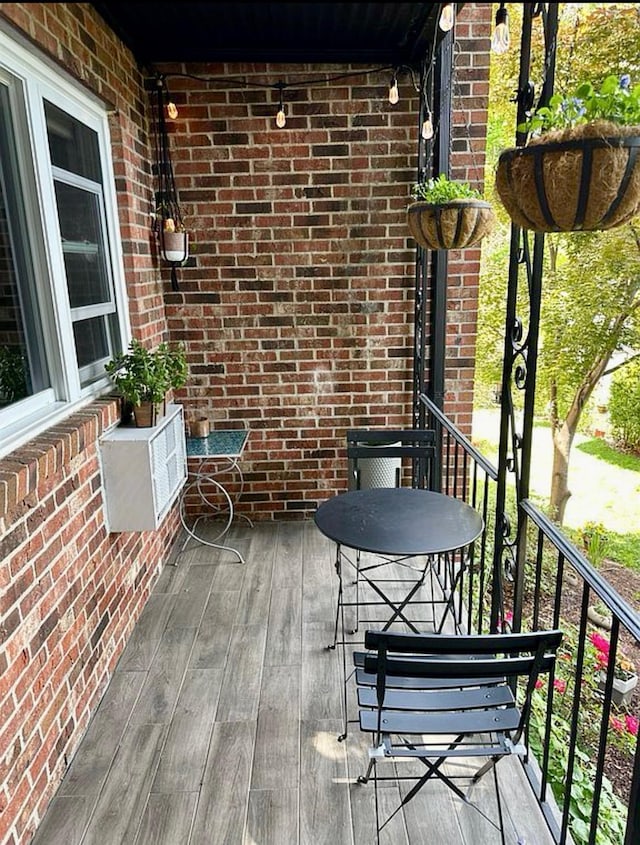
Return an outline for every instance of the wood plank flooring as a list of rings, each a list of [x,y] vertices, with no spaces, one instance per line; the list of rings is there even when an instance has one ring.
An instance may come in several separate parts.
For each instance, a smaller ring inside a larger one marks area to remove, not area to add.
[[[261,845],[375,845],[373,786],[356,783],[367,764],[367,743],[353,724],[344,743],[336,741],[343,726],[342,653],[326,649],[332,640],[337,588],[333,545],[319,533],[312,522],[257,523],[253,529],[239,521],[228,539],[242,551],[247,563],[241,565],[230,553],[198,545],[192,540],[161,575],[79,749],[32,843],[37,845]],[[447,788],[437,782],[430,784],[383,829],[382,845],[496,845],[499,833],[474,810],[454,799]],[[507,842],[546,845],[553,843],[517,761],[503,760],[498,767],[506,806]],[[495,794],[491,777],[474,787],[475,797],[489,816],[495,812]],[[397,784],[381,789],[382,812],[392,813],[400,794]]]

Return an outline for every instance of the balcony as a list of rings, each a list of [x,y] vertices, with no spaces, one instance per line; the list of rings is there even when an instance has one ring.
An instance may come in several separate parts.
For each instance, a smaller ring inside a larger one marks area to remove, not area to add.
[[[266,844],[336,842],[357,845],[374,841],[373,787],[356,783],[367,759],[367,743],[354,725],[344,743],[337,741],[343,722],[341,658],[326,646],[332,641],[337,582],[333,569],[334,547],[309,520],[301,523],[260,523],[252,529],[238,521],[232,539],[247,561],[242,567],[231,554],[190,543],[166,566],[119,662],[108,690],[34,840],[34,845],[54,843],[189,843],[217,842]],[[531,565],[528,573],[522,630],[562,624],[562,596],[579,582],[580,624],[575,643],[577,677],[581,676],[588,641],[586,607],[593,592],[612,612],[611,656],[621,638],[639,645],[640,629],[636,615],[529,501],[522,504],[530,520]],[[423,401],[440,438],[445,491],[476,506],[489,526],[473,550],[457,603],[460,624],[470,631],[488,631],[491,610],[490,509],[497,472],[424,396]],[[508,841],[547,843],[571,841],[568,802],[552,796],[548,778],[554,765],[551,711],[560,673],[541,694],[543,752],[521,763],[515,757],[501,761],[498,768]],[[384,829],[385,843],[495,843],[497,832],[475,810],[453,799],[444,785],[432,784]],[[573,697],[566,749],[568,789],[584,789],[586,777],[595,777],[588,821],[595,835],[604,794],[602,776],[610,747],[613,675],[608,672],[599,701],[598,750],[594,766],[587,766],[579,744],[587,700]],[[476,800],[489,815],[495,810],[495,793],[490,778],[474,787]],[[626,842],[633,842],[637,831],[637,803],[629,792]],[[555,567],[551,581],[553,601],[543,601],[550,584],[541,576],[550,554]],[[388,787],[383,804],[392,806],[398,787]],[[631,791],[638,788],[638,750],[636,760]],[[506,605],[513,608],[513,590],[505,589]],[[565,579],[568,569],[575,575],[570,588]],[[514,617],[510,608],[499,625]]]

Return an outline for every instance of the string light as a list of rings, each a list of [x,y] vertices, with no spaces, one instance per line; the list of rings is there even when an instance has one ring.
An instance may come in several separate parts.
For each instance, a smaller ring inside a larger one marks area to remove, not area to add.
[[[510,43],[510,37],[508,21],[508,14],[504,3],[501,3],[499,8],[496,13],[495,20],[495,28],[492,36],[491,47],[492,51],[497,54],[504,54],[508,50]]]
[[[177,119],[178,115],[178,110],[176,105],[173,101],[169,101],[166,107],[168,119],[169,118],[173,120]]]
[[[439,26],[442,31],[447,32],[453,28],[455,21],[455,3],[448,3],[443,5],[439,20]]]
[[[286,123],[286,116],[284,108],[283,99],[283,91],[286,84],[280,81],[276,86],[279,90],[279,108],[276,117],[275,121],[277,127],[281,129],[285,127]]]
[[[424,140],[428,140],[434,137],[434,129],[433,125],[431,112],[427,111],[426,117],[422,125],[421,131],[421,135]]]
[[[399,91],[398,87],[397,74],[395,72],[390,84],[388,97],[390,105],[396,105],[399,101]]]

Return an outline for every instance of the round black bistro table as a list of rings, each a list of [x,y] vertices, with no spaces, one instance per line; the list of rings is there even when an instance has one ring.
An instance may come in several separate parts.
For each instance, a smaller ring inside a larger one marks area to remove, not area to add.
[[[344,608],[349,607],[355,610],[355,627],[348,633],[357,634],[360,622],[360,610],[376,605],[387,606],[388,612],[386,620],[375,624],[387,631],[392,624],[403,623],[412,632],[419,633],[418,621],[406,615],[410,609],[427,603],[433,609],[432,628],[441,634],[448,615],[455,622],[454,596],[464,568],[462,561],[456,569],[452,553],[473,543],[482,532],[484,525],[480,514],[465,502],[443,494],[422,489],[399,487],[356,490],[334,496],[320,505],[315,514],[315,524],[322,533],[336,543],[336,568],[339,584],[332,649],[342,644],[342,652],[345,725],[339,740],[346,738],[348,718],[347,684],[351,674],[347,666],[347,647],[355,644],[353,640],[347,639]],[[414,579],[405,581],[407,592],[400,600],[384,590],[389,581],[379,580],[378,572],[385,564],[394,562],[413,570]],[[435,574],[442,592],[442,600],[431,597],[426,601],[415,598],[434,562],[441,554],[444,558],[445,583]],[[344,564],[355,572],[355,597],[353,601],[346,601],[343,570]],[[360,556],[363,551],[378,556],[381,562],[362,566]],[[372,602],[359,593],[361,583],[377,597]],[[435,617],[435,604],[445,605],[439,621]],[[344,548],[356,551],[355,562],[344,552]],[[355,652],[353,656],[356,667],[363,654]],[[343,635],[338,638],[339,628]]]
[[[393,555],[431,555],[453,551],[471,544],[483,531],[483,520],[476,510],[461,500],[436,492],[412,488],[374,488],[352,491],[333,497],[320,505],[315,514],[315,523],[320,531],[338,544],[360,551]]]

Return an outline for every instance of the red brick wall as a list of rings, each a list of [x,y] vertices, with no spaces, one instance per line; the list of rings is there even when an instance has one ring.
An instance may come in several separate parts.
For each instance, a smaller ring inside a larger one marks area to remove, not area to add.
[[[417,163],[417,95],[407,76],[400,77],[400,103],[392,108],[387,99],[389,73],[356,76],[326,85],[296,85],[296,80],[312,79],[319,69],[307,65],[207,64],[187,68],[192,75],[227,79],[223,84],[173,75],[187,70],[179,65],[161,67],[180,115],[170,125],[175,174],[186,223],[192,232],[194,266],[180,270],[181,290],[165,294],[171,336],[188,344],[192,378],[185,399],[188,420],[205,415],[218,425],[250,425],[252,432],[245,458],[247,489],[239,506],[259,518],[309,517],[318,502],[347,487],[343,437],[348,427],[411,425],[413,306],[415,245],[408,235],[405,210]],[[453,174],[477,183],[483,178],[490,16],[489,4],[468,4],[458,24],[462,54],[458,56],[454,92],[457,110],[452,155]],[[446,408],[470,431],[479,249],[450,253]],[[287,126],[279,131],[274,124],[279,92],[254,86],[286,81]],[[358,67],[326,66],[318,77],[359,71]]]
[[[117,407],[113,399],[96,402],[0,461],[0,843],[28,843],[86,727],[180,528],[175,508],[158,532],[108,534],[105,524],[97,443],[104,427],[117,421]],[[152,205],[146,101],[142,77],[131,55],[87,4],[0,4],[0,14],[14,22],[57,61],[113,107],[109,120],[131,321],[135,334],[154,344],[166,334],[162,280],[150,251],[149,214]]]
[[[316,502],[345,487],[344,432],[350,426],[410,425],[413,317],[414,251],[406,230],[405,207],[415,168],[417,98],[406,77],[401,79],[401,103],[391,108],[386,99],[387,77],[361,77],[328,86],[291,87],[284,93],[290,113],[285,130],[274,128],[274,93],[229,84],[213,88],[191,80],[168,80],[181,114],[171,129],[178,188],[194,238],[194,266],[180,271],[181,291],[172,293],[168,268],[158,268],[150,228],[153,190],[149,152],[149,113],[141,75],[132,56],[87,4],[2,4],[0,13],[114,107],[110,125],[131,321],[136,336],[155,344],[169,327],[172,339],[188,342],[191,382],[180,395],[190,418],[206,413],[217,425],[249,423],[253,430],[245,460],[247,487],[241,506],[260,519],[310,516]],[[96,441],[106,424],[115,422],[115,403],[100,401],[0,462],[0,761],[0,842],[27,843],[81,737],[179,528],[175,510],[158,533],[114,535],[105,531]],[[466,4],[457,27],[461,46],[456,104],[472,124],[467,134],[457,118],[452,161],[456,175],[482,162],[490,4]],[[470,421],[479,251],[450,255],[446,409],[464,424]],[[188,67],[189,73],[276,80],[317,71],[316,67],[237,65]]]

